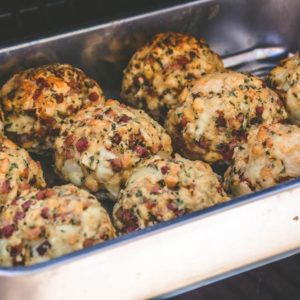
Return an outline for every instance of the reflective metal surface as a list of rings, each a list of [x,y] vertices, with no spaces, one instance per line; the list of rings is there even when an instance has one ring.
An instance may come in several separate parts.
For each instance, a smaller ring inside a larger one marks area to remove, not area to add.
[[[154,297],[197,284],[199,286],[271,261],[298,251],[300,247],[300,221],[295,217],[300,216],[300,179],[205,210],[198,212],[95,246],[37,266],[8,269],[0,268],[0,282],[1,300],[10,300],[27,298],[32,300],[63,299],[133,299]],[[103,88],[107,97],[112,96],[118,98],[122,71],[135,49],[147,40],[155,33],[165,31],[176,31],[187,32],[206,39],[215,51],[219,52],[225,59],[226,65],[241,70],[251,71],[262,76],[284,56],[299,49],[300,1],[288,0],[208,0],[204,1],[192,1],[186,4],[159,11],[102,24],[20,44],[3,46],[0,50],[0,84],[8,79],[16,70],[51,62],[67,62],[79,67],[98,81]]]

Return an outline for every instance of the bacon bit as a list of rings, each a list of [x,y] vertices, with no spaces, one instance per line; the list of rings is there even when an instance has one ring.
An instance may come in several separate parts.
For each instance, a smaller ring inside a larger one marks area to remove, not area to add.
[[[34,99],[32,100],[37,100],[41,94],[42,90],[43,89],[37,88],[39,89],[36,89],[32,97]]]
[[[129,233],[134,231],[138,229],[138,225],[134,224],[132,224],[126,227],[126,231]]]
[[[220,186],[217,187],[217,191],[219,194],[223,194],[223,188]]]
[[[50,245],[49,241],[45,240],[47,241],[45,241],[36,248],[38,249],[36,249],[39,255],[42,256],[51,248],[51,243]]]
[[[153,97],[157,96],[156,95],[155,91],[151,88],[147,88],[146,91],[149,96]]]
[[[132,219],[132,212],[131,214],[130,210],[123,210],[123,214],[122,217],[125,222],[130,222]]]
[[[184,215],[186,211],[184,210],[186,209],[181,209],[183,210],[177,210],[175,214],[177,215],[175,216],[179,216],[177,217]]]
[[[159,194],[160,186],[158,184],[154,184],[156,185],[153,185],[150,192],[153,194]]]
[[[236,118],[238,119],[240,123],[243,123],[244,119],[244,117],[243,113],[239,113]]]
[[[80,153],[84,151],[88,148],[88,141],[86,137],[81,137],[76,143],[75,145],[78,152],[80,152]]]
[[[119,122],[120,123],[126,123],[130,120],[132,119],[127,115],[124,114],[120,117]]]
[[[197,142],[198,146],[205,150],[208,150],[209,149],[209,145],[208,142],[203,139],[202,139]]]
[[[20,253],[21,255],[22,248],[22,244],[19,244],[19,245],[11,247],[10,254],[11,257],[15,257],[19,255]]]
[[[262,115],[264,110],[265,109],[261,106],[257,106],[259,107],[256,107],[256,114],[258,115]]]
[[[3,182],[1,186],[1,190],[0,188],[1,193],[6,194],[10,192],[11,190],[12,189],[8,180],[7,180]]]
[[[247,134],[245,130],[241,129],[239,130],[234,130],[232,131],[232,135],[236,136],[239,140],[246,140]]]
[[[120,135],[121,134],[116,133],[113,137],[112,140],[116,145],[117,143],[117,145],[121,142],[122,138]]]
[[[54,96],[54,97],[57,103],[59,104],[63,102],[64,101],[64,97],[63,94],[57,94],[55,95]]]
[[[162,168],[161,166],[161,171],[164,176],[169,170],[169,167],[167,166],[163,166]]]
[[[172,211],[177,211],[177,207],[176,204],[175,204],[171,202],[167,204],[167,208],[171,210]]]
[[[66,149],[64,153],[64,154],[67,160],[68,159],[72,159],[74,156],[71,150],[70,149]]]
[[[277,99],[277,104],[279,107],[283,107],[283,105],[284,105],[282,100],[281,99]]]
[[[73,114],[76,113],[77,110],[73,105],[69,105],[67,108],[68,111],[71,116]]]
[[[39,200],[44,200],[46,197],[45,191],[43,190],[39,191],[36,195],[36,199]]]
[[[23,211],[19,211],[15,214],[14,219],[14,223],[18,223],[17,222],[25,217],[25,212]]]
[[[290,177],[291,176],[283,176],[285,177],[281,177],[276,180],[278,184],[279,183],[280,183],[288,181],[294,178]]]
[[[4,238],[8,238],[12,235],[15,230],[14,225],[10,224],[12,225],[7,225],[3,227],[0,231],[0,235],[1,237],[3,236]]]
[[[185,116],[183,116],[180,123],[182,129],[185,128],[188,122]]]
[[[52,117],[44,119],[45,123],[50,126],[53,127],[55,126],[56,122],[55,118]]]
[[[83,247],[86,248],[94,245],[94,240],[90,238],[86,239],[85,240],[83,243]]]
[[[28,211],[28,210],[30,207],[32,203],[32,201],[30,200],[28,200],[22,204],[22,208],[25,212]]]
[[[41,87],[42,88],[46,87],[46,88],[50,87],[50,84],[43,78],[40,77],[36,79],[36,81],[37,85]]]
[[[41,212],[41,216],[45,219],[49,219],[49,208],[48,207],[44,207]]]
[[[22,173],[21,176],[25,178],[28,178],[29,174],[29,168],[25,168]]]
[[[126,107],[128,106],[123,103],[121,103],[120,106],[122,108],[128,108]]]
[[[151,209],[155,206],[153,202],[151,200],[147,199],[145,203],[146,208],[150,210]]]
[[[115,159],[113,159],[110,161],[112,169],[115,172],[120,172],[123,168],[123,164],[121,159],[117,158]]]
[[[94,102],[98,100],[99,99],[99,95],[95,92],[92,92],[88,97],[90,101]]]
[[[55,191],[53,189],[49,188],[48,188],[44,190],[45,196],[47,198],[52,196],[55,195]]]
[[[149,156],[149,153],[146,148],[139,145],[138,144],[135,148],[135,150],[137,153],[139,157],[145,158]]]
[[[222,111],[218,111],[218,116],[216,120],[216,126],[219,127],[226,127],[227,123],[226,125],[226,121],[224,117],[224,113]]]
[[[68,147],[70,146],[74,143],[75,139],[76,138],[72,135],[70,135],[66,137],[64,141],[64,146]]]
[[[219,145],[219,151],[223,157],[224,160],[226,161],[230,161],[232,158],[233,154],[233,150],[231,150],[229,144],[223,143]]]
[[[182,65],[187,65],[185,64],[189,63],[189,59],[187,57],[183,56],[179,56],[176,60],[177,64]]]

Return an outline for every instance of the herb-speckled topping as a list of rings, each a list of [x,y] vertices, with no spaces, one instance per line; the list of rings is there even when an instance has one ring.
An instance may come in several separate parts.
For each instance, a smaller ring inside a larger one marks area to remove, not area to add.
[[[125,181],[136,166],[152,155],[157,154],[161,156],[166,157],[172,153],[171,140],[162,127],[142,111],[131,108],[114,100],[108,100],[105,104],[92,107],[80,111],[70,123],[64,126],[61,134],[57,139],[55,143],[55,162],[58,173],[66,180],[78,186],[84,187],[94,192],[100,189],[106,188],[114,198],[119,194],[120,186]]]
[[[281,95],[284,101],[290,119],[295,125],[300,125],[300,58],[298,54],[290,58],[285,59],[276,67],[271,71],[267,79],[271,86],[277,92]]]
[[[204,41],[185,34],[175,33],[174,32],[157,34],[152,40],[137,51],[132,58],[124,72],[124,76],[122,86],[122,96],[129,103],[139,108],[142,108],[149,112],[156,120],[163,121],[167,111],[178,104],[178,96],[186,83],[199,78],[205,74],[223,70],[223,63],[219,56],[212,51]]]
[[[66,64],[54,64],[26,70],[16,74],[2,87],[1,92],[2,103],[5,116],[5,127],[7,135],[15,141],[20,146],[34,152],[42,152],[51,148],[65,118],[75,113],[83,107],[104,102],[104,99],[102,91],[95,81],[89,78],[80,70]]]
[[[231,161],[234,148],[246,137],[249,127],[256,124],[269,124],[283,121],[288,117],[282,103],[277,94],[264,86],[263,81],[254,76],[230,71],[223,73],[218,73],[206,75],[185,88],[180,96],[180,105],[169,112],[167,120],[167,131],[174,138],[180,152],[185,156],[192,159],[202,159],[207,162],[212,163],[220,162],[227,163]]]
[[[139,228],[141,229],[159,222],[172,219],[187,213],[203,209],[225,201],[229,200],[218,179],[208,164],[200,161],[190,161],[181,157],[176,154],[175,158],[165,159],[154,157],[135,170],[128,180],[125,187],[122,191],[113,211],[114,222],[116,227],[123,233],[133,231]]]
[[[234,150],[233,163],[225,173],[225,181],[226,189],[234,195],[237,196],[250,193],[256,191],[272,186],[284,181],[300,176],[300,128],[294,125],[280,124],[274,124],[270,125],[263,125],[251,129],[245,142],[241,144]]]
[[[2,207],[0,222],[0,265],[5,266],[30,265],[48,260],[104,241],[115,237],[115,231],[112,225],[108,214],[93,195],[72,185],[59,186],[42,190],[31,189],[25,191],[9,205]]]
[[[29,189],[31,187],[41,188],[45,186],[45,183],[42,170],[39,164],[32,160],[27,151],[18,147],[12,142],[6,138],[2,137],[0,140],[0,205],[2,204],[9,203],[23,190]]]

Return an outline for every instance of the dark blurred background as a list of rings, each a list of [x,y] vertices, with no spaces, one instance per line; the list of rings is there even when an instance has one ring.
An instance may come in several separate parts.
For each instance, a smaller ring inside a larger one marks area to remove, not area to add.
[[[0,0],[0,45],[15,43],[32,38],[46,36],[67,31],[91,24],[117,19],[123,16],[129,16],[177,4],[183,3],[188,1],[172,0],[111,0],[107,1],[101,0]],[[265,300],[300,299],[300,254],[289,258],[230,278],[180,295],[172,298],[178,300],[194,299],[205,300],[229,299],[236,300],[248,300],[252,299]]]

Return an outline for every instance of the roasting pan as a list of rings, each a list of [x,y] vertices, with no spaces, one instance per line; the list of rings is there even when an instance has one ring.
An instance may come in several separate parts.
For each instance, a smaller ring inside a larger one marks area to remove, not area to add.
[[[0,268],[0,300],[28,299],[33,300],[78,300],[162,298],[195,288],[288,256],[300,252],[300,179],[296,179],[259,192],[255,193],[145,229],[38,265],[27,267]],[[263,77],[279,60],[300,49],[300,1],[290,0],[203,0],[199,1],[188,1],[184,4],[97,24],[88,24],[84,27],[7,45],[0,45],[0,84],[4,83],[13,73],[21,69],[53,62],[69,63],[82,69],[91,77],[97,80],[103,88],[107,97],[119,98],[119,92],[123,70],[134,51],[155,33],[169,31],[186,32],[206,39],[212,48],[224,58],[225,65],[240,71],[249,71]]]

